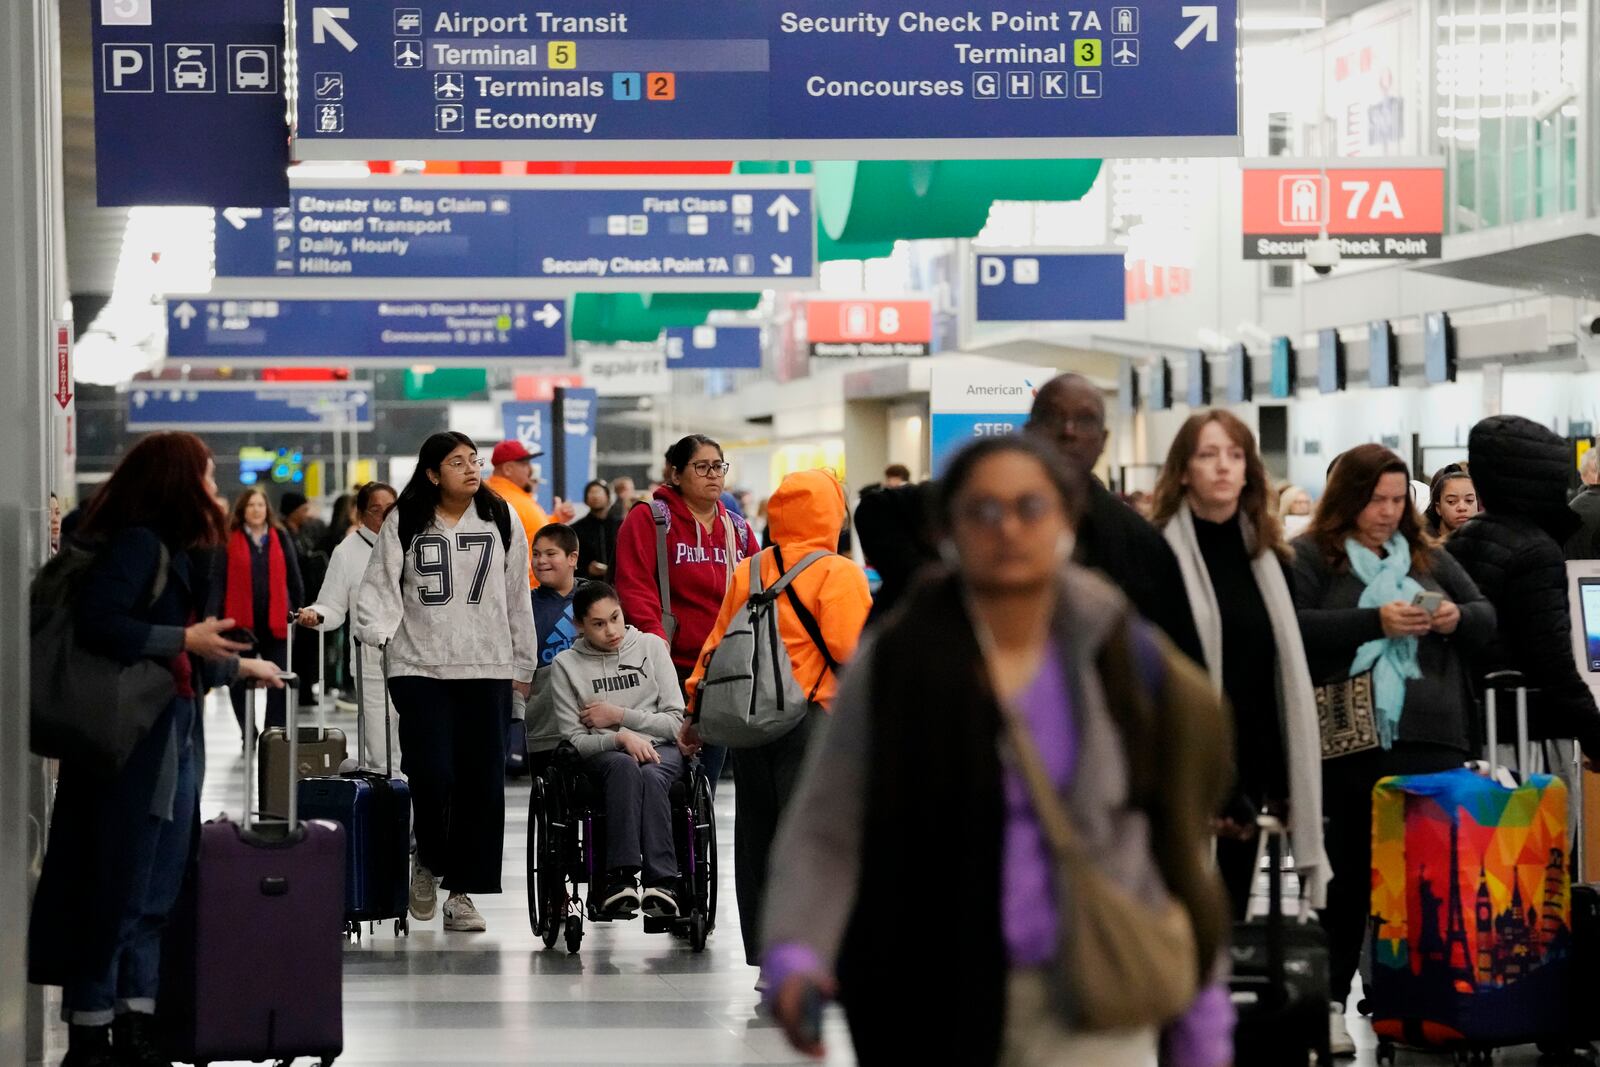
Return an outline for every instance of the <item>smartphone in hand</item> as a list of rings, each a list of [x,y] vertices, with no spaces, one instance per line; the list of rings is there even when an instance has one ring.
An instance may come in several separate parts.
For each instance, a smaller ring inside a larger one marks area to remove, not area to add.
[[[1423,608],[1431,615],[1438,611],[1444,600],[1444,593],[1422,590],[1417,593],[1412,602],[1412,606]]]

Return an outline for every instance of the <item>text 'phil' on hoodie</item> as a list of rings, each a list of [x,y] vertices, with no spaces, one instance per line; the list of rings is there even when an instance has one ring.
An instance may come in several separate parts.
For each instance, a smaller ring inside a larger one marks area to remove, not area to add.
[[[769,500],[769,532],[775,547],[759,554],[763,588],[768,588],[814,550],[830,553],[797,575],[790,587],[813,618],[834,662],[843,665],[854,653],[871,608],[871,595],[864,571],[854,561],[835,552],[848,510],[844,488],[831,471],[815,470],[788,474]],[[778,601],[779,631],[792,664],[796,682],[819,706],[829,707],[838,682],[787,595]],[[750,577],[748,564],[739,567],[689,682],[689,691],[693,694],[705,670],[706,654],[717,647],[735,613],[750,599]]]
[[[553,699],[557,727],[561,735],[570,741],[584,758],[617,748],[619,728],[640,734],[658,746],[674,744],[683,714],[683,702],[665,640],[629,626],[617,650],[601,650],[582,637],[554,660]],[[599,701],[625,709],[620,727],[587,728],[578,719],[584,708]]]

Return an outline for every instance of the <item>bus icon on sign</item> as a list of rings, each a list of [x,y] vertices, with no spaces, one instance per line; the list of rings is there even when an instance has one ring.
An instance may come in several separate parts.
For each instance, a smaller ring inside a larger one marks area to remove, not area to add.
[[[1282,176],[1279,181],[1278,212],[1280,225],[1291,226],[1320,226],[1326,223],[1327,186],[1324,176],[1312,174]]]

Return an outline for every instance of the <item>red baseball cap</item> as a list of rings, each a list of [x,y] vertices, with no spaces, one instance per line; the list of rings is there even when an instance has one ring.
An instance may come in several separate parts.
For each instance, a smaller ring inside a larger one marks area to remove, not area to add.
[[[495,446],[491,458],[491,464],[497,466],[504,463],[530,459],[542,454],[542,450],[538,452],[531,452],[519,439],[509,439],[501,442]]]

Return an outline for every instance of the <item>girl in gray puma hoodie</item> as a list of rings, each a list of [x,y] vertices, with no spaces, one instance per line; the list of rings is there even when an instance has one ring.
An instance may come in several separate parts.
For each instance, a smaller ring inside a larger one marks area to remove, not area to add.
[[[641,907],[648,917],[669,917],[678,915],[679,873],[671,821],[670,788],[685,766],[675,740],[683,717],[684,703],[666,641],[626,624],[615,590],[603,583],[590,583],[578,590],[573,599],[573,618],[582,637],[555,659],[550,689],[557,731],[583,756],[585,771],[602,786],[607,816],[606,883],[600,906],[609,919],[628,919]],[[637,879],[641,869],[645,878],[642,896]]]

